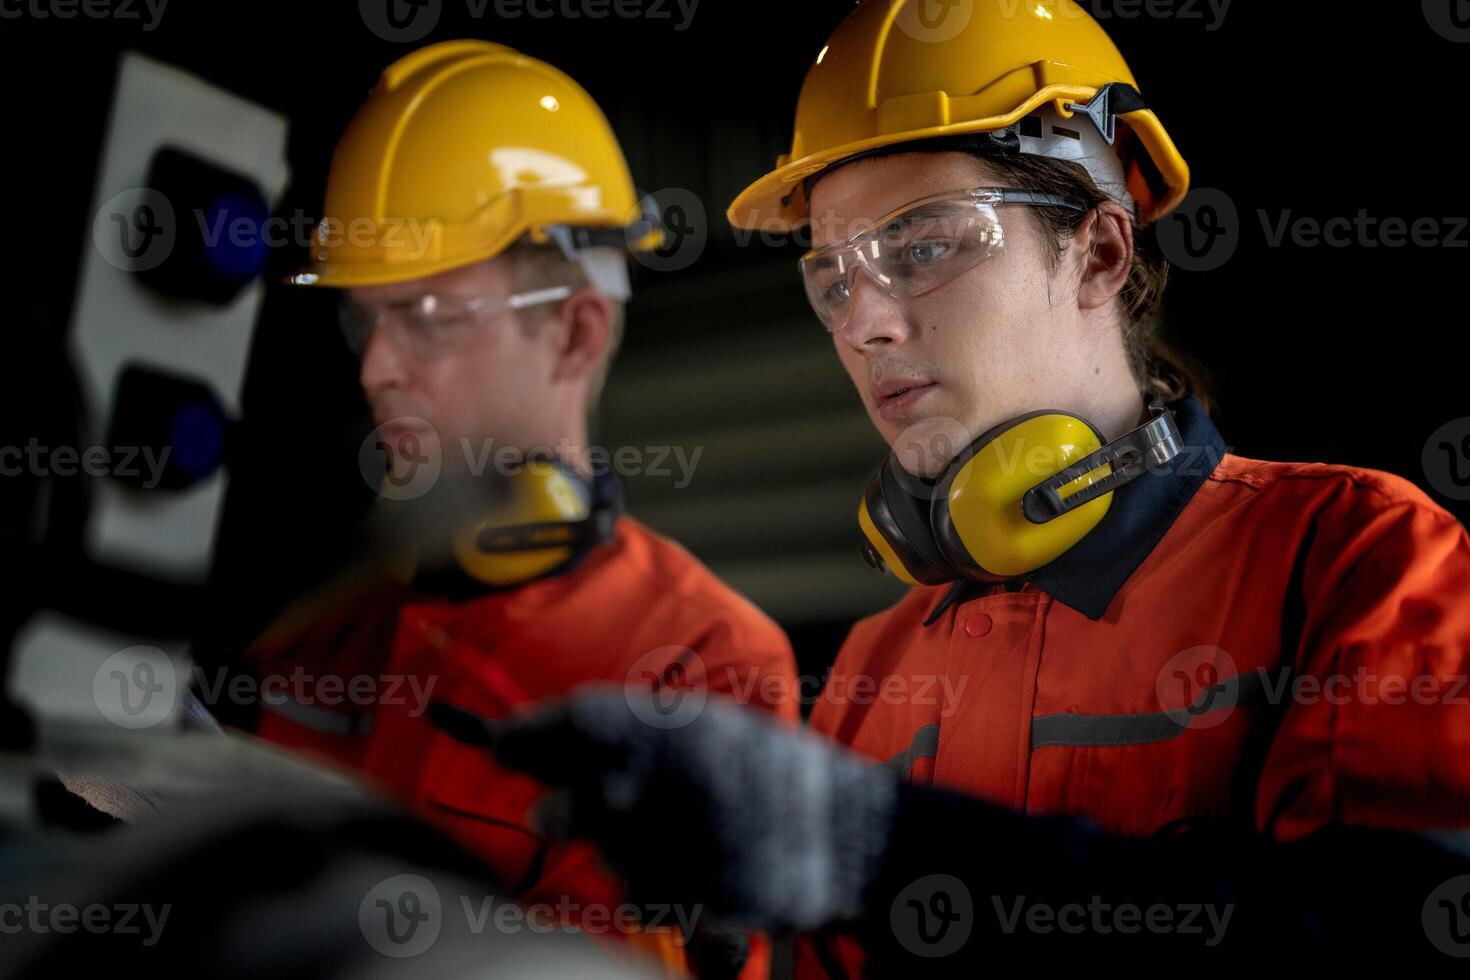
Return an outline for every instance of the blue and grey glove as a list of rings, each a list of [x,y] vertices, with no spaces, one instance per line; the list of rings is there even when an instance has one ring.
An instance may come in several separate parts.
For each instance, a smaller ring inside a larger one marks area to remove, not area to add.
[[[560,790],[538,814],[542,829],[551,836],[591,838],[628,882],[635,901],[700,904],[722,920],[761,929],[808,929],[861,916],[864,892],[878,874],[897,803],[898,776],[810,735],[784,730],[756,713],[712,700],[679,717],[641,692],[609,687],[584,689],[582,695],[506,721],[488,721],[439,704],[431,711],[439,726],[464,741],[490,747],[500,761]]]

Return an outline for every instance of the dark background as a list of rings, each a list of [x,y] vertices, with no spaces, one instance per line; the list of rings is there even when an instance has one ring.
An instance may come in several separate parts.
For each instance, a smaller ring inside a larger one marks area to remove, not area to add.
[[[630,481],[632,511],[678,538],[789,627],[807,673],[823,670],[854,619],[884,606],[897,591],[858,561],[854,515],[860,489],[882,453],[821,328],[806,310],[795,268],[798,247],[738,246],[722,216],[729,199],[785,152],[801,77],[852,0],[767,3],[703,0],[684,32],[674,5],[669,20],[472,19],[463,1],[445,0],[437,29],[415,44],[389,44],[368,31],[356,2],[225,3],[171,0],[155,31],[124,21],[0,19],[4,194],[8,207],[3,262],[12,354],[4,360],[8,406],[55,412],[57,379],[36,367],[35,335],[55,341],[67,320],[79,256],[90,244],[90,195],[117,51],[132,47],[289,116],[292,181],[279,212],[317,214],[332,145],[384,66],[420,44],[469,35],[505,43],[560,66],[587,87],[611,118],[642,190],[683,189],[704,204],[708,245],[687,270],[640,273],[624,348],[605,402],[600,435],[606,445],[705,447],[691,487],[676,490],[664,479]],[[1224,440],[1240,455],[1358,464],[1404,475],[1465,521],[1470,507],[1440,494],[1421,462],[1427,441],[1439,426],[1467,415],[1463,298],[1469,233],[1454,247],[1269,247],[1257,212],[1315,217],[1448,218],[1466,215],[1463,112],[1454,106],[1470,63],[1470,47],[1436,34],[1419,3],[1355,5],[1237,0],[1215,31],[1206,5],[1192,5],[1204,18],[1121,16],[1132,4],[1083,5],[1117,14],[1104,21],[1203,188],[1223,189],[1239,211],[1238,251],[1218,270],[1175,273],[1166,301],[1167,335],[1207,367]],[[320,578],[350,546],[372,495],[357,471],[357,448],[370,425],[326,296],[272,286],[262,311],[243,400],[248,436],[236,459],[211,593],[203,612],[202,656],[228,656],[290,597]],[[272,275],[290,270],[304,255],[285,249],[272,256]]]

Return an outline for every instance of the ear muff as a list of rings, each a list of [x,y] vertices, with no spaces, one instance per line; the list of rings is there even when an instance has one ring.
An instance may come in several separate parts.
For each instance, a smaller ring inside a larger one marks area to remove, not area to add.
[[[868,485],[858,513],[865,540],[862,553],[872,567],[889,570],[909,585],[932,585],[963,578],[994,582],[1011,580],[1042,567],[1078,543],[1104,519],[1112,504],[1113,490],[1173,460],[1181,450],[1179,431],[1161,396],[1150,399],[1149,420],[1108,445],[1088,421],[1058,409],[1038,411],[1004,422],[978,437],[949,463],[944,474],[932,483],[910,475],[891,454]]]
[[[502,489],[482,517],[453,534],[452,550],[462,571],[486,585],[501,588],[517,585],[568,568],[610,537],[617,509],[615,479],[611,474],[601,475],[591,484],[558,459],[533,459],[504,475]]]
[[[1086,420],[1060,411],[1041,411],[1022,416],[977,439],[952,461],[936,488],[930,519],[934,538],[945,559],[966,577],[987,581],[1005,581],[1036,570],[1070,549],[1102,521],[1112,504],[1111,490],[1040,524],[1027,516],[1024,499],[1030,491],[1101,449],[1106,441]],[[1058,487],[1057,495],[1063,501],[1114,474],[1110,462],[1102,461]]]
[[[884,462],[869,483],[859,508],[859,523],[865,537],[863,553],[869,564],[880,570],[887,569],[908,585],[939,584],[959,577],[959,573],[940,551],[930,530],[930,515],[934,486],[907,472],[891,455]]]

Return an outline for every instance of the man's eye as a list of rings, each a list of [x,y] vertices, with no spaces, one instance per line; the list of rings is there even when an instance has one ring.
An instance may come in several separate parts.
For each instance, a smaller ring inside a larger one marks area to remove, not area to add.
[[[467,311],[448,308],[440,304],[432,308],[415,307],[407,313],[405,320],[406,326],[415,333],[425,337],[436,338],[455,333],[473,324],[473,316]]]
[[[826,297],[829,303],[836,304],[846,303],[850,297],[849,283],[845,280],[838,280],[826,289]]]
[[[928,240],[907,244],[902,251],[902,257],[905,264],[913,266],[924,266],[940,261],[950,255],[953,250],[952,242],[938,240]]]
[[[404,325],[414,333],[420,335],[432,335],[439,326],[442,318],[438,315],[416,308],[406,312],[403,318]]]

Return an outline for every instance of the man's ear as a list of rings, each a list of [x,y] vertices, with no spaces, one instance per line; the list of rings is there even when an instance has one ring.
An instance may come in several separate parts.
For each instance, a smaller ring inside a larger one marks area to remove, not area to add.
[[[552,379],[558,381],[568,381],[591,376],[603,359],[610,342],[613,312],[611,302],[600,292],[589,286],[583,286],[562,302],[559,313],[559,325]]]
[[[1132,267],[1134,253],[1131,221],[1123,208],[1114,202],[1107,201],[1097,207],[1082,225],[1074,239],[1074,244],[1083,258],[1078,302],[1081,308],[1089,310],[1104,307],[1123,291]]]

